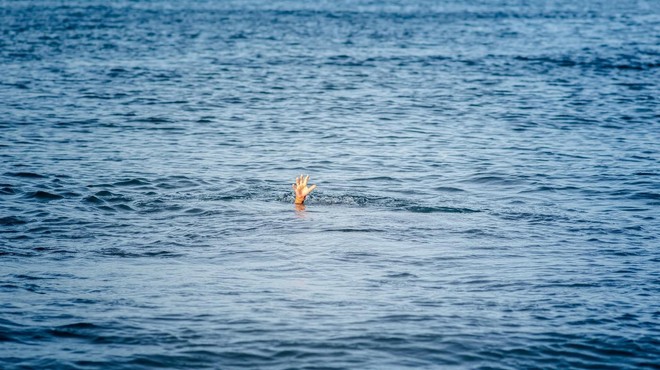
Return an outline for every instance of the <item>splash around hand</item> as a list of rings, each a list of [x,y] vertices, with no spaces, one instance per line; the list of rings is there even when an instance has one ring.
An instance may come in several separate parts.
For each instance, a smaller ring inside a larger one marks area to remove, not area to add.
[[[303,204],[308,194],[312,192],[316,187],[316,185],[311,185],[309,188],[307,185],[310,175],[304,176],[302,174],[296,178],[296,183],[292,185],[295,195],[295,204]]]

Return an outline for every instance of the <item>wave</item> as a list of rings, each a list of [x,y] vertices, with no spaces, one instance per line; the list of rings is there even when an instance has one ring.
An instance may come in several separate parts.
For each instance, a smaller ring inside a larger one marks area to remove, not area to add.
[[[176,253],[171,251],[165,250],[158,250],[136,251],[130,251],[125,249],[114,247],[107,248],[103,248],[97,253],[104,256],[127,258],[154,257],[166,258],[179,257],[184,255],[181,253]]]
[[[150,185],[151,183],[148,179],[140,178],[131,178],[133,179],[128,179],[120,181],[113,183],[113,185],[118,186],[137,186]]]
[[[640,58],[639,54],[623,54],[614,56],[606,57],[592,55],[593,51],[587,50],[582,53],[578,52],[573,55],[569,55],[551,56],[547,55],[543,56],[517,56],[513,58],[516,60],[536,64],[548,64],[560,67],[579,67],[600,70],[614,69],[623,70],[631,70],[644,71],[660,67],[660,61],[653,58],[645,59]]]
[[[169,194],[157,195],[151,191],[144,193],[145,188],[138,188],[138,193],[133,190],[119,191],[100,190],[94,193],[81,197],[81,202],[106,211],[133,211],[150,213],[167,211],[182,212],[188,215],[205,215],[209,212],[203,207],[197,207],[198,202],[229,202],[255,200],[265,202],[293,203],[294,197],[291,192],[277,193],[272,185],[255,185],[247,186],[239,185],[231,189],[214,193],[210,188],[203,194],[177,192]],[[402,211],[416,213],[474,213],[482,210],[467,207],[451,205],[434,202],[424,202],[408,199],[385,196],[367,195],[361,195],[350,193],[331,193],[315,192],[308,198],[307,205],[314,206],[330,206],[373,207],[396,211]],[[173,189],[191,187],[196,187],[199,182],[184,178],[179,184],[161,182],[157,187],[161,189]],[[154,182],[144,179],[132,179],[114,183],[110,187],[121,186],[129,187],[138,186],[150,186]],[[39,196],[48,199],[60,199],[61,195],[43,193]],[[456,188],[446,188],[448,192],[463,191]],[[388,181],[384,178],[378,178]]]
[[[12,195],[16,193],[16,192],[12,187],[11,185],[7,184],[1,184],[2,188],[0,188],[0,194],[7,195]]]
[[[637,192],[628,197],[631,199],[652,200],[660,200],[660,193],[646,192]]]
[[[15,216],[8,216],[6,217],[1,217],[0,220],[0,226],[13,226],[22,225],[27,223],[27,221]]]
[[[471,213],[480,212],[480,210],[473,209],[465,207],[457,207],[435,204],[426,204],[411,200],[391,197],[347,194],[321,194],[311,195],[308,204],[313,205],[333,206],[337,205],[344,206],[375,207],[398,211],[404,211],[416,213]],[[293,202],[293,196],[289,193],[278,198],[279,201],[286,202]]]
[[[44,191],[40,190],[37,191],[28,193],[26,195],[27,198],[31,198],[41,200],[47,201],[63,199],[65,197],[64,196],[57,194]]]
[[[31,178],[35,179],[40,178],[47,178],[47,176],[36,173],[30,172],[7,172],[3,174],[6,176],[18,177],[23,178]]]
[[[101,199],[93,195],[91,195],[86,197],[82,200],[85,202],[96,204],[101,204],[105,202]]]

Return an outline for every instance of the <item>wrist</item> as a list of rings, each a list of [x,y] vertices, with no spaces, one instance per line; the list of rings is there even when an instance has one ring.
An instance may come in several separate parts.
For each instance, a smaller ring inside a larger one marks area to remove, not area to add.
[[[300,196],[296,196],[295,201],[294,203],[297,204],[303,204],[306,198],[305,196],[299,197]]]

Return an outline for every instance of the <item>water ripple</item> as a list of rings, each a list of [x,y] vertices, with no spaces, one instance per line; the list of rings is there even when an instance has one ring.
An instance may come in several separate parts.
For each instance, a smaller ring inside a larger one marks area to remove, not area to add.
[[[0,368],[282,368],[388,369],[393,368],[658,368],[659,205],[660,201],[658,103],[660,54],[657,39],[658,2],[540,1],[445,2],[396,0],[335,2],[269,1],[67,1],[2,2],[0,13],[0,300]],[[291,181],[299,173],[310,173],[317,188],[302,207],[294,207]]]

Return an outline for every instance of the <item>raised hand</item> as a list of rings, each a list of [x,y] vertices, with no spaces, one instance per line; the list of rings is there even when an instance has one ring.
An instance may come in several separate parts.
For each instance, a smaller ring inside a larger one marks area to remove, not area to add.
[[[295,195],[295,204],[303,204],[308,194],[316,188],[316,184],[309,187],[307,185],[309,179],[309,175],[305,176],[301,175],[296,178],[296,183],[292,185]]]

